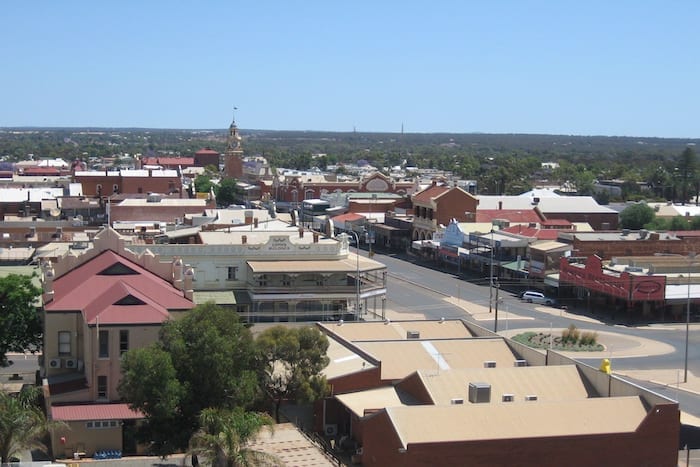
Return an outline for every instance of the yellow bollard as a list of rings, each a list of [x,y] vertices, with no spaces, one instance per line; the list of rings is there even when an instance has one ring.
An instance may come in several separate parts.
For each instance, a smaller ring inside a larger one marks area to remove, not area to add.
[[[601,364],[599,368],[600,371],[609,375],[612,372],[610,360],[608,358],[604,358],[601,362]]]

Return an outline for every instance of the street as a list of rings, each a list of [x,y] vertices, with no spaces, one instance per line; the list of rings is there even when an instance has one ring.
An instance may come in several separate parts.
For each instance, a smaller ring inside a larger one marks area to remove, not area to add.
[[[613,333],[617,338],[614,344],[606,348],[605,358],[611,358],[614,373],[636,372],[647,376],[636,380],[628,378],[634,382],[679,402],[683,411],[700,419],[700,395],[679,388],[675,381],[683,381],[685,360],[685,323],[669,323],[629,326],[603,322],[599,317],[589,315],[583,310],[575,309],[561,310],[523,302],[509,292],[499,291],[498,330],[501,334],[514,335],[520,331],[533,329],[550,330],[557,334],[573,323],[579,328],[600,333]],[[469,303],[488,310],[490,291],[486,280],[464,280],[454,272],[444,272],[422,264],[411,257],[377,254],[374,258],[388,266],[387,307],[410,319],[421,316],[426,319],[463,318],[490,329],[494,330],[494,319],[490,315],[469,313]],[[688,375],[700,375],[700,324],[690,324],[688,352]],[[624,337],[644,338],[654,342],[654,349],[660,349],[656,354],[640,354],[632,348],[631,340]],[[594,358],[581,353],[576,355],[576,359],[595,367],[599,366],[602,357],[597,352]],[[665,377],[655,377],[663,372]]]

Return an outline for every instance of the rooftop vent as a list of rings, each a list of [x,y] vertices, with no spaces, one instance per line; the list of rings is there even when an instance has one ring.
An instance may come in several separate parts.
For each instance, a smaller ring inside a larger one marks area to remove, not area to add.
[[[406,336],[407,339],[419,339],[420,337],[420,332],[418,331],[407,331]]]
[[[524,399],[526,401],[536,401],[538,400],[538,396],[536,395],[526,395]]]
[[[496,368],[496,361],[484,361],[484,368]]]
[[[462,398],[454,398],[449,402],[453,405],[459,405],[464,404],[464,399]]]
[[[474,382],[476,383],[469,383],[468,398],[470,403],[486,403],[490,402],[490,398],[491,388],[490,384],[484,383]]]
[[[502,397],[502,402],[513,402],[515,398],[513,394],[503,394]]]
[[[521,359],[517,359],[519,360],[515,360],[514,365],[516,367],[523,367],[528,366],[528,364],[527,360]]]

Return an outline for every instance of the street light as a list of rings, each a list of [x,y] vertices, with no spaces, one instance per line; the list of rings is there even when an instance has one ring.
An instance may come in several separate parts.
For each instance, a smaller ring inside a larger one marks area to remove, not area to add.
[[[689,255],[688,273],[687,282],[687,295],[686,318],[685,348],[684,363],[684,383],[687,383],[688,375],[688,362],[689,340],[690,306],[691,308],[691,269],[693,265],[693,260],[695,257],[695,253],[691,252]]]
[[[359,318],[360,308],[359,309],[360,301],[360,259],[359,238],[356,232],[350,231],[349,233],[353,235],[355,239],[356,243],[356,297],[355,312],[356,320],[360,319]],[[345,233],[347,240],[348,233]],[[347,249],[350,251],[350,248]]]
[[[490,249],[490,260],[489,291],[489,313],[492,313],[493,299],[493,278],[494,246],[494,238],[493,236],[494,232],[493,227],[490,232],[491,236]]]

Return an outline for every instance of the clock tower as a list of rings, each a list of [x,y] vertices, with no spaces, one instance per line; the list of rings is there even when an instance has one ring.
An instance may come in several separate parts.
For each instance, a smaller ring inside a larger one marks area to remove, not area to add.
[[[243,151],[241,145],[241,139],[235,120],[235,115],[229,128],[229,132],[226,151],[224,153],[224,176],[231,177],[240,180],[243,174],[243,160],[242,162]]]

